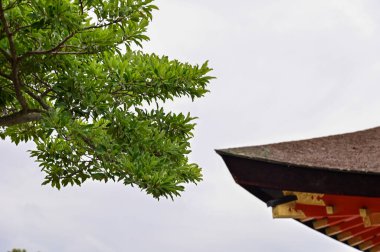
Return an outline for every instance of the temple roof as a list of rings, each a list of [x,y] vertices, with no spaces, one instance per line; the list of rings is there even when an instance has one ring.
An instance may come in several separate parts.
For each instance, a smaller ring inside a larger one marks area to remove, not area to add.
[[[234,179],[238,184],[272,208],[273,218],[293,218],[311,228],[361,251],[372,252],[380,252],[380,127],[356,132],[298,141],[285,142],[265,145],[217,150],[225,162]]]
[[[256,146],[244,147],[219,150],[216,152],[229,155],[233,155],[262,161],[287,165],[336,170],[365,173],[380,173],[380,127],[376,127],[371,129],[349,133],[297,141],[284,142],[280,143]]]

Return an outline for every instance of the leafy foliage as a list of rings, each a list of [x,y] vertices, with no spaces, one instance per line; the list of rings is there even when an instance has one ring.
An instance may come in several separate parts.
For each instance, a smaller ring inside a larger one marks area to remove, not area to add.
[[[190,152],[189,140],[193,137],[192,131],[195,125],[192,116],[163,111],[162,104],[177,97],[189,97],[194,100],[207,92],[206,86],[212,77],[207,75],[210,70],[206,63],[195,66],[162,56],[131,50],[134,45],[141,46],[142,42],[149,39],[145,34],[148,25],[152,18],[152,13],[157,7],[147,0],[0,0],[0,138],[9,137],[16,145],[21,141],[35,141],[36,149],[31,151],[31,156],[35,157],[46,176],[43,184],[50,184],[58,189],[69,184],[80,185],[89,179],[107,182],[108,180],[119,181],[127,185],[136,185],[156,198],[177,196],[184,190],[183,183],[195,183],[201,180],[201,171],[197,164],[190,163],[187,156]]]

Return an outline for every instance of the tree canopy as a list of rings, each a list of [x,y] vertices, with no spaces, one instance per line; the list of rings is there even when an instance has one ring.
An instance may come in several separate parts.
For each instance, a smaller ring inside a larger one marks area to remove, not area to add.
[[[58,189],[69,184],[80,185],[89,179],[107,182],[111,180],[138,187],[157,198],[178,196],[187,182],[196,183],[202,179],[200,167],[187,159],[190,151],[189,141],[193,136],[194,118],[187,114],[168,112],[162,108],[165,102],[180,97],[199,98],[207,92],[207,85],[212,77],[208,76],[210,69],[207,64],[193,65],[153,54],[148,54],[134,48],[142,47],[142,42],[149,40],[145,33],[156,7],[151,0],[0,0],[0,138],[9,137],[16,145],[21,141],[34,141],[36,148],[29,153],[36,159],[45,175],[44,184],[50,184]]]

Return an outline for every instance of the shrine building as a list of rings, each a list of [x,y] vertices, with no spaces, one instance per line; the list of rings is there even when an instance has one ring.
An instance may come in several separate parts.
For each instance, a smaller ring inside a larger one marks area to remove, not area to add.
[[[380,252],[380,127],[367,130],[306,140],[286,142],[257,146],[226,149],[216,151],[221,155],[234,179],[238,184],[272,208],[273,218],[291,218],[336,240],[347,244],[361,251]]]

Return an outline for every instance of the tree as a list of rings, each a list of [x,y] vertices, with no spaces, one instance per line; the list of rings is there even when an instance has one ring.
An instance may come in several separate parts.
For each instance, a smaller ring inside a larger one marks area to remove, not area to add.
[[[145,34],[148,25],[152,18],[152,11],[158,8],[148,0],[0,0],[0,135],[2,139],[9,137],[16,145],[21,141],[34,141],[36,148],[29,153],[36,159],[46,176],[42,184],[50,184],[58,189],[69,184],[80,185],[89,179],[107,182],[108,180],[119,181],[127,185],[135,185],[157,198],[178,196],[184,189],[184,183],[196,183],[201,180],[201,168],[196,164],[190,163],[187,156],[190,152],[189,140],[193,137],[194,118],[187,114],[168,112],[163,109],[164,102],[179,97],[189,97],[193,100],[204,95],[207,91],[206,86],[212,77],[206,75],[210,70],[206,62],[202,65],[192,65],[153,54],[147,54],[133,48],[142,47],[141,43],[149,39]]]

